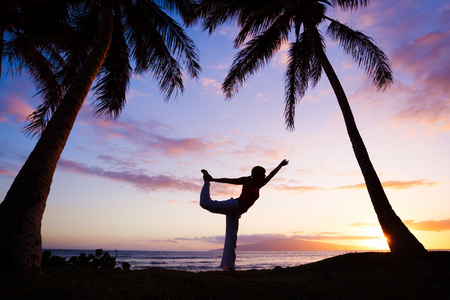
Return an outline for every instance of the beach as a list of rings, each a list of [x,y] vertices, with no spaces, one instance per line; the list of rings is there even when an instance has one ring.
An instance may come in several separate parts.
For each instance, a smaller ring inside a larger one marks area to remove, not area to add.
[[[449,279],[450,275],[450,251],[434,251],[423,255],[395,255],[391,253],[350,253],[295,267],[241,271],[237,272],[239,278],[234,278],[224,271],[193,272],[155,268],[125,271],[121,270],[100,270],[69,268],[56,268],[44,269],[41,276],[30,278],[1,278],[0,293],[3,299],[446,299],[450,293]]]

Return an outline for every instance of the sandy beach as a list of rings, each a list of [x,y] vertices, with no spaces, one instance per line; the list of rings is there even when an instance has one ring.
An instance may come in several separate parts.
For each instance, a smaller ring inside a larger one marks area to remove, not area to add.
[[[43,275],[31,278],[1,278],[0,293],[3,299],[445,299],[450,293],[450,251],[434,251],[424,255],[400,256],[389,253],[352,253],[301,266],[289,268],[276,268],[272,270],[254,270],[237,272],[239,278],[232,278],[227,272],[221,271],[201,272],[197,273],[156,268],[129,271],[115,270],[99,270],[72,268],[44,269]]]

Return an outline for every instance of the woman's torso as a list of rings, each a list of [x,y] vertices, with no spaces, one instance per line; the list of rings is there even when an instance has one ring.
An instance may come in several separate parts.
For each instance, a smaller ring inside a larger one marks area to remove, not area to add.
[[[246,182],[243,186],[241,194],[237,199],[240,207],[241,213],[245,213],[255,202],[259,197],[259,194],[260,186],[256,185],[250,178],[247,184]]]

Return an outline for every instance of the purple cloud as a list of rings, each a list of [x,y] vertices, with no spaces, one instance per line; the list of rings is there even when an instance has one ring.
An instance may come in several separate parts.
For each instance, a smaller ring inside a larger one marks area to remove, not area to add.
[[[144,191],[167,190],[190,191],[198,192],[201,186],[192,182],[174,178],[166,175],[161,175],[151,176],[133,171],[108,171],[98,167],[91,167],[84,164],[61,158],[58,164],[58,168],[61,168],[66,171],[85,175],[96,176],[109,179],[114,181],[123,182],[131,185]]]
[[[180,138],[170,137],[170,135],[173,130],[170,126],[154,120],[146,120],[145,122],[127,119],[121,119],[114,122],[105,120],[101,118],[93,118],[86,108],[82,115],[81,122],[84,126],[82,133],[86,135],[95,135],[98,143],[109,145],[116,141],[137,145],[140,149],[139,151],[156,153],[172,157],[180,156],[192,153],[199,153],[222,144],[227,141],[208,141],[202,137],[184,137]]]
[[[273,233],[271,234],[260,234],[244,235],[246,234],[239,235],[238,241],[240,245],[253,244],[273,240],[283,240],[287,239],[300,240],[312,240],[316,241],[325,240],[365,240],[378,239],[382,236],[368,236],[344,235],[337,233],[328,233],[312,235],[289,235],[281,233]],[[224,240],[224,235],[218,235],[216,236],[210,236],[187,238],[172,238],[165,240],[156,240],[159,242],[175,242],[179,241],[200,242],[206,242],[214,244],[222,245]]]
[[[27,102],[23,95],[19,91],[19,93],[8,90],[6,90],[4,95],[0,95],[0,122],[24,123],[27,118],[34,110]]]
[[[448,17],[450,13],[449,7],[445,5],[439,9],[438,4],[415,1],[409,5],[392,6],[392,2],[385,0],[371,2],[368,8],[352,13],[338,13],[338,19],[344,22],[348,22],[356,29],[363,29],[369,36],[373,37],[378,45],[385,51],[392,63],[395,84],[383,93],[378,92],[368,83],[349,97],[353,101],[358,100],[368,105],[382,103],[393,109],[392,121],[406,121],[428,125],[438,124],[440,130],[446,131],[450,129],[448,125],[450,112],[450,61],[450,34]]]

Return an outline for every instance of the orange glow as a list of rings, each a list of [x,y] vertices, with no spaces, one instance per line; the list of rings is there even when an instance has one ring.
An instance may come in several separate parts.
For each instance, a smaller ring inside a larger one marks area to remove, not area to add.
[[[384,236],[384,235],[380,227],[368,227],[364,229],[364,234],[367,236],[373,237],[375,238],[366,241],[366,246],[370,247],[376,250],[387,250],[389,249],[387,241],[388,241],[388,238]]]
[[[381,238],[377,239],[367,240],[366,245],[374,249],[375,250],[387,250],[389,249],[386,238]]]

